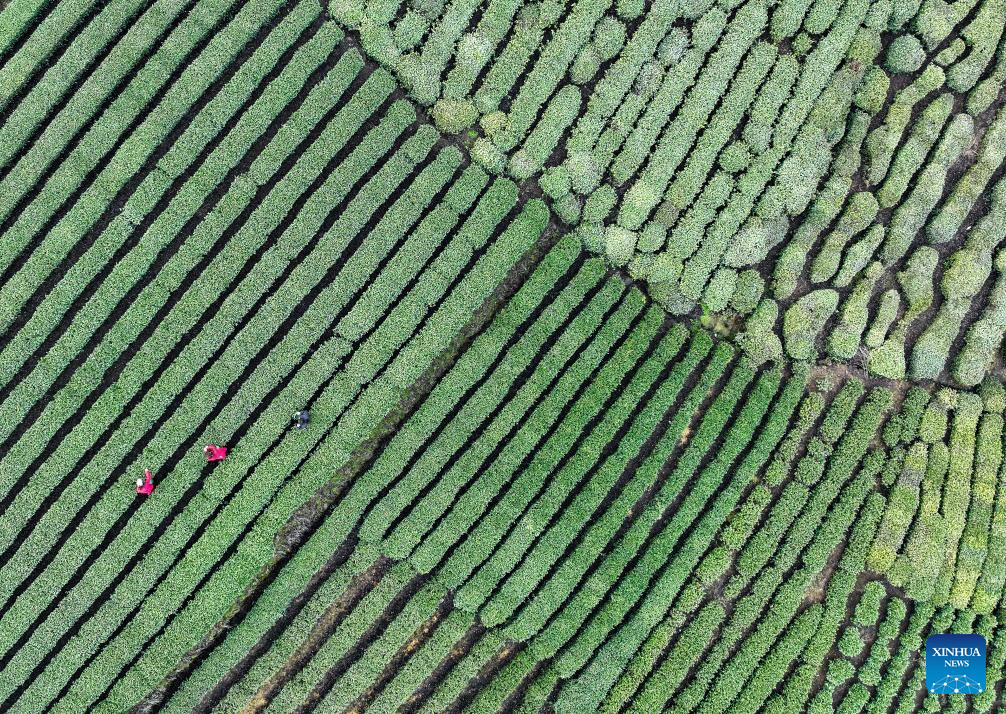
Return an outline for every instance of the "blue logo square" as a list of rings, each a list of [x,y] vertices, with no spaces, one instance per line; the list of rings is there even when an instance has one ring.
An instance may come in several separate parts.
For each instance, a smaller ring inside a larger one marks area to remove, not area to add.
[[[984,636],[972,634],[941,634],[930,636],[926,642],[926,687],[931,694],[978,694],[986,689],[986,642]]]

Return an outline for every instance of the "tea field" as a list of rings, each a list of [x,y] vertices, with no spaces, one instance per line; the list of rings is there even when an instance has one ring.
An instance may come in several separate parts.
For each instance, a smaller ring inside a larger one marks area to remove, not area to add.
[[[1006,674],[1006,244],[1006,1],[993,0],[3,0],[0,11],[0,712],[452,712],[896,713],[1000,711]],[[969,696],[927,691],[925,640],[932,633],[979,633],[987,640],[987,687]],[[225,460],[207,462],[205,444],[227,445]],[[149,497],[133,486],[148,468],[155,484]]]

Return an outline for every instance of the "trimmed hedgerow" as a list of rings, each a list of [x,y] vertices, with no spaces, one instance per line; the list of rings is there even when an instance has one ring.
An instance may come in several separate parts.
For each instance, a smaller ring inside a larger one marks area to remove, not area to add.
[[[925,59],[926,55],[918,38],[911,34],[899,35],[888,47],[885,56],[885,67],[893,73],[906,74],[914,72],[919,69]]]
[[[888,594],[882,583],[875,581],[870,581],[864,586],[862,595],[859,602],[856,606],[853,616],[853,623],[865,627],[876,625],[879,619],[881,604]]]
[[[833,281],[837,287],[847,287],[857,275],[870,264],[876,250],[882,242],[886,228],[880,224],[875,224],[868,229],[865,235],[846,250],[840,271]],[[879,269],[884,269],[880,263],[876,263]]]
[[[898,203],[907,189],[911,180],[922,167],[930,151],[939,138],[953,108],[953,94],[944,93],[925,107],[913,125],[907,140],[898,150],[884,183],[877,189],[877,199],[881,208],[890,208]]]
[[[952,66],[947,73],[947,85],[956,92],[964,92],[972,88],[982,76],[988,64],[996,54],[1006,19],[1001,9],[992,4],[983,4],[972,22],[965,27],[962,34],[970,46],[966,57]]]
[[[892,448],[900,444],[905,445],[914,441],[918,437],[920,424],[925,409],[930,399],[929,392],[920,387],[914,386],[907,392],[898,413],[891,417],[884,429],[883,436],[885,443]]]
[[[729,27],[723,40],[703,71],[704,79],[687,97],[678,114],[668,127],[653,153],[645,170],[626,193],[619,215],[619,223],[629,229],[639,228],[649,213],[662,199],[672,178],[686,156],[699,131],[706,123],[715,105],[724,94],[745,53],[754,42],[767,21],[765,7],[759,3],[751,3],[743,6],[737,13]],[[734,102],[742,112],[748,102],[741,99]],[[756,68],[762,61],[756,61]]]
[[[970,144],[974,133],[974,122],[968,114],[958,114],[951,121],[937,145],[932,157],[915,181],[914,186],[903,203],[894,213],[882,252],[885,264],[890,264],[903,256],[942,195],[944,184],[949,167]]]
[[[751,360],[756,364],[761,364],[767,361],[779,359],[783,353],[782,343],[776,331],[779,314],[778,304],[773,300],[763,299],[745,323],[745,330],[737,337],[738,343]]]
[[[891,161],[900,141],[910,122],[913,108],[929,95],[943,86],[945,77],[943,70],[936,66],[930,65],[910,84],[898,91],[884,116],[884,123],[872,130],[866,141],[868,179],[871,184],[880,184],[886,175]]]
[[[910,449],[905,459],[901,473],[888,498],[887,507],[867,563],[872,570],[883,573],[890,572],[910,527],[917,514],[920,490],[927,465],[928,450],[924,444],[916,443]]]
[[[879,347],[883,342],[888,332],[898,315],[901,304],[901,297],[897,290],[893,288],[884,292],[873,318],[873,321],[864,341],[867,346],[873,348]]]
[[[866,329],[869,318],[869,307],[875,284],[882,273],[882,267],[875,262],[857,282],[849,296],[842,305],[840,322],[828,334],[826,345],[829,354],[836,359],[849,360],[855,356],[859,348],[863,333]]]
[[[879,209],[877,200],[872,193],[858,192],[850,197],[834,229],[825,237],[823,247],[811,266],[811,281],[815,283],[823,282],[833,277],[838,270],[843,250],[848,241],[867,228],[876,217]]]
[[[985,413],[980,420],[977,434],[972,482],[972,495],[965,528],[962,534],[958,555],[955,580],[950,593],[950,602],[957,607],[965,607],[970,603],[986,557],[994,502],[997,489],[997,478],[1002,460],[1002,444],[1003,422],[1001,415]]]
[[[943,565],[936,580],[933,599],[938,604],[944,604],[950,600],[953,580],[959,553],[960,540],[966,526],[968,505],[972,497],[971,471],[974,461],[978,422],[982,407],[980,397],[969,393],[958,394],[950,436],[950,456],[943,501],[943,512],[946,529],[946,547]]]
[[[812,292],[800,299],[787,310],[783,322],[783,331],[787,353],[792,357],[806,360],[813,359],[817,353],[816,342],[826,323],[838,306],[839,295],[835,290],[825,289]]]

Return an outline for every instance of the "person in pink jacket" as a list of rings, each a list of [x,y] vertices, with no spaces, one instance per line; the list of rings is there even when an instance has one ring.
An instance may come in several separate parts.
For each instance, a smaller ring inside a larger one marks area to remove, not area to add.
[[[208,462],[222,461],[226,458],[227,452],[227,448],[224,446],[219,446],[212,444],[207,444],[203,450]]]
[[[153,492],[154,484],[152,478],[152,472],[148,469],[144,469],[144,479],[137,479],[136,484],[136,493],[148,496]]]

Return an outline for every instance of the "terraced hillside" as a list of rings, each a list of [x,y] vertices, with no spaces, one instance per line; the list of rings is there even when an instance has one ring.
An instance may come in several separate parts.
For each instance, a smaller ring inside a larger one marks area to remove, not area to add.
[[[701,310],[745,319],[751,357],[848,360],[883,378],[951,379],[962,386],[975,387],[995,364],[1004,333],[1000,245],[1006,232],[1000,168],[1006,155],[1006,119],[999,99],[1006,70],[1002,38],[1006,12],[1000,2],[925,0],[781,0],[695,0],[536,2],[390,2],[335,0],[331,12],[359,34],[364,49],[392,70],[446,132],[466,132],[473,156],[489,170],[523,180],[535,178],[563,221],[575,227],[584,244],[649,284],[651,294],[674,314]]]
[[[9,0],[0,7],[0,711],[5,712],[817,712],[997,711],[1006,667],[1006,462],[1003,457],[1004,219],[1006,8],[999,0],[750,0],[694,1],[333,0]],[[978,632],[988,640],[988,689],[968,699],[926,694],[923,644],[929,633]],[[204,444],[227,444],[226,460],[207,463]],[[149,498],[132,487],[147,468],[155,479]],[[292,429],[291,414],[309,409],[308,429]]]

